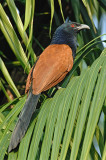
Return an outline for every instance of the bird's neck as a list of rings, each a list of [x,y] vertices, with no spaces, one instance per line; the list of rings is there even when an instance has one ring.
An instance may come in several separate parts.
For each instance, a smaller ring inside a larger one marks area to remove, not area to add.
[[[69,47],[70,45],[70,47],[72,50],[73,58],[75,58],[77,46],[77,42],[76,35],[73,33],[59,32],[60,31],[56,32],[55,32],[52,39],[51,44],[67,44]]]

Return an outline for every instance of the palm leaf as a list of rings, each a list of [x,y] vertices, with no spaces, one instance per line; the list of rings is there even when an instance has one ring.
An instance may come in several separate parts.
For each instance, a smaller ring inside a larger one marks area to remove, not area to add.
[[[103,104],[104,100],[106,96],[105,89],[106,85],[106,79],[105,66],[106,58],[103,53],[92,65],[89,69],[83,71],[80,77],[76,77],[71,79],[66,89],[60,89],[55,95],[52,99],[48,99],[44,104],[41,109],[38,115],[38,119],[34,131],[31,143],[30,145],[30,141],[31,136],[36,119],[34,121],[30,127],[25,137],[20,145],[19,151],[19,159],[22,155],[26,160],[27,154],[29,144],[30,146],[28,155],[28,159],[35,159],[38,153],[38,149],[40,141],[42,141],[40,159],[44,157],[49,158],[49,155],[53,159],[58,159],[58,155],[62,160],[66,158],[67,152],[70,144],[70,140],[73,139],[72,148],[70,159],[75,159],[79,154],[80,149],[79,149],[82,138],[83,132],[85,132],[84,143],[82,149],[81,155],[81,159],[87,159],[87,157],[91,155],[89,154],[95,130],[96,130],[97,121],[98,121]],[[21,153],[21,149],[26,150],[26,152]],[[74,138],[72,138],[73,130],[74,128]],[[89,117],[87,121],[87,115],[89,112]],[[88,124],[86,129],[85,122]],[[45,126],[45,133],[43,130]],[[24,149],[25,144],[27,147]],[[61,147],[61,152],[59,151]],[[85,151],[86,148],[86,153]],[[76,121],[76,125],[75,124]]]
[[[12,126],[14,121],[22,108],[25,102],[26,97],[23,98],[23,99],[19,101],[9,114],[7,116],[4,120],[0,125],[0,130],[2,128],[3,129],[5,125],[5,129],[3,133],[2,134],[0,141],[0,159],[3,160],[4,158],[5,153],[9,144],[11,134],[9,128],[10,130]]]
[[[106,158],[106,143],[105,141],[105,145],[103,153],[102,160],[105,160]]]
[[[15,85],[6,67],[2,59],[0,57],[0,69],[2,72],[7,82],[12,89],[18,98],[19,96],[20,98],[20,94]]]
[[[8,157],[8,160],[17,160],[17,153],[11,152]]]
[[[6,38],[6,39],[8,42],[15,55],[19,61],[20,61],[23,68],[26,68],[26,72],[29,73],[30,67],[30,65],[24,51],[18,38],[15,31],[14,30],[14,29],[10,21],[3,8],[1,4],[0,5],[0,26],[1,30]]]
[[[24,28],[25,27],[25,28],[27,28],[26,26],[26,22],[28,26],[29,23],[31,23],[27,20],[29,16],[31,16],[29,13],[29,5],[30,6],[32,6],[27,4],[31,1],[27,1],[26,6],[28,6],[28,7],[25,8],[27,8],[25,14],[26,12],[25,16],[25,26],[22,25],[24,24],[22,22],[22,21],[18,12],[18,10],[13,0],[6,0],[10,11],[14,20],[20,35],[21,36],[24,43],[28,50],[31,54],[32,57],[35,63],[36,57],[36,56],[31,45],[30,43],[29,45],[28,38],[28,37],[24,29]],[[34,15],[34,11],[33,10],[32,18],[33,20]],[[33,3],[33,7],[34,9],[34,5]],[[27,18],[27,13],[28,15],[28,16]]]

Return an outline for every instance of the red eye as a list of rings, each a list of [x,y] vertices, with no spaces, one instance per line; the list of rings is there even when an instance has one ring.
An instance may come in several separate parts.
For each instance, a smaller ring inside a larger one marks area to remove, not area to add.
[[[71,27],[75,27],[74,24],[71,24]]]

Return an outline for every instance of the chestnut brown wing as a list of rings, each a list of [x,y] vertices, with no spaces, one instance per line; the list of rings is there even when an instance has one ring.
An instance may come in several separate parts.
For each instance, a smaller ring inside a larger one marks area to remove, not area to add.
[[[37,62],[35,66],[29,74],[27,81],[26,88],[26,92],[28,91],[32,80],[32,90],[33,94],[38,94],[42,92],[43,91],[45,91],[52,87],[56,85],[61,81],[63,80],[66,75],[71,69],[73,65],[73,59],[72,52],[71,48],[67,45],[63,44],[53,44],[55,45],[50,45],[44,50],[40,56],[38,61]],[[32,77],[31,75],[32,72]]]

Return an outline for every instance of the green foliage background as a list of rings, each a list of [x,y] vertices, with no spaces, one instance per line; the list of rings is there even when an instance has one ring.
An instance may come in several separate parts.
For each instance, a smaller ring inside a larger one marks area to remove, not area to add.
[[[0,2],[0,96],[0,149],[0,160],[6,159],[11,160],[11,159],[16,160],[33,160],[37,159],[44,160],[58,160],[56,159],[65,160],[81,160],[96,160],[106,160],[106,48],[104,49],[101,38],[101,17],[105,14],[106,2],[102,0],[96,1],[90,0],[67,0],[63,1],[59,0],[58,1],[50,0],[43,1],[27,0],[4,0]],[[84,23],[90,26],[90,30],[82,31],[78,36],[78,40],[79,46],[77,50],[77,55],[75,59],[73,68],[65,79],[59,84],[62,88],[58,90],[55,87],[46,92],[41,95],[36,112],[34,114],[27,132],[17,149],[8,154],[8,147],[11,135],[17,120],[17,118],[26,100],[26,96],[24,93],[26,77],[37,58],[41,53],[50,43],[52,35],[56,28],[63,23],[67,16],[73,21],[76,21],[80,23]],[[95,26],[93,20],[93,15],[95,15],[98,20],[98,30]]]

